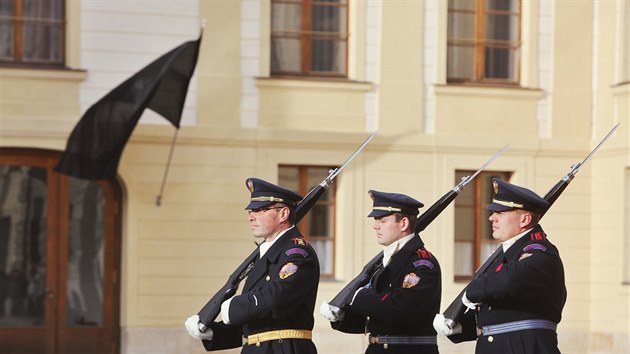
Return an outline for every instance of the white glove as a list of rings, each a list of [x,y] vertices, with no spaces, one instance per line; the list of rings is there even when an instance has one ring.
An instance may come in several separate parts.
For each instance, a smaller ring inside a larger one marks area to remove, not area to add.
[[[185,322],[186,329],[191,337],[201,340],[212,340],[213,336],[213,332],[211,328],[208,328],[204,334],[199,329],[199,315],[193,315],[188,318]]]
[[[476,310],[476,307],[481,304],[479,303],[474,303],[469,300],[466,296],[466,295],[465,291],[462,297],[462,303],[468,308],[472,310]]]
[[[440,335],[448,336],[453,334],[457,334],[462,332],[462,327],[460,323],[456,323],[454,327],[452,328],[447,325],[445,317],[441,314],[437,313],[433,321],[433,326],[437,333]]]
[[[230,304],[233,298],[234,297],[232,297],[222,303],[220,312],[222,320],[224,323],[225,324],[230,324],[229,314],[229,310]]]
[[[344,316],[344,312],[342,310],[335,306],[329,304],[325,301],[321,304],[320,310],[320,314],[325,318],[331,322],[336,322],[342,320]]]

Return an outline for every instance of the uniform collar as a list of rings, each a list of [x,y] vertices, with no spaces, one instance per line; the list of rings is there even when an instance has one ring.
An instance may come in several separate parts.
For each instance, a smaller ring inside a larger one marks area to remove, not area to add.
[[[294,225],[290,227],[289,228],[282,231],[275,237],[273,241],[267,242],[268,241],[263,242],[260,246],[260,258],[262,258],[265,254],[272,246],[275,242],[281,238],[285,233],[295,227]]]
[[[392,256],[398,252],[404,245],[412,239],[416,234],[412,233],[396,241],[389,245],[384,247],[383,254],[383,266],[387,266],[390,261]]]
[[[502,243],[503,252],[506,253],[509,248],[520,239],[527,234],[533,229],[533,227],[503,242]]]

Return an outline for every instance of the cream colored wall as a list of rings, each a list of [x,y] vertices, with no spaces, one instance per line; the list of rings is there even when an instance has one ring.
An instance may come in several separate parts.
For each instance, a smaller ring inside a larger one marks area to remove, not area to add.
[[[257,80],[257,85],[260,91],[260,102],[259,127],[264,128],[288,129],[339,132],[365,132],[365,95],[371,87],[368,83],[328,82],[309,82],[294,80],[262,80]]]
[[[630,347],[630,286],[622,284],[624,262],[630,256],[624,248],[626,241],[630,235],[625,228],[625,221],[628,217],[624,196],[628,188],[626,172],[630,164],[630,89],[629,85],[615,86],[619,81],[619,57],[623,43],[617,39],[622,35],[623,21],[629,21],[619,15],[622,1],[598,3],[595,9],[600,13],[600,19],[594,26],[599,35],[594,47],[600,55],[595,63],[593,107],[595,136],[602,137],[615,123],[621,123],[617,131],[598,155],[592,162],[592,168],[590,216],[592,226],[588,249],[591,254],[590,281],[588,285],[589,301],[590,328],[588,349],[594,352],[626,352]]]
[[[28,139],[29,135],[45,136],[54,139],[63,139],[66,132],[72,128],[79,111],[78,98],[78,85],[85,77],[86,73],[81,71],[29,70],[13,70],[6,68],[0,68],[0,129],[7,140],[12,135],[23,136]]]

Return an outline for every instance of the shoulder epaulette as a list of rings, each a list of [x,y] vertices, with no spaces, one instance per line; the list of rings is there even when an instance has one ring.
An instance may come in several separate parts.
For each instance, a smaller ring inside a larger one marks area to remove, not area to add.
[[[416,254],[419,259],[413,262],[413,266],[417,268],[424,266],[430,269],[432,269],[435,267],[433,263],[428,259],[432,259],[432,255],[427,249],[423,247],[416,250]]]

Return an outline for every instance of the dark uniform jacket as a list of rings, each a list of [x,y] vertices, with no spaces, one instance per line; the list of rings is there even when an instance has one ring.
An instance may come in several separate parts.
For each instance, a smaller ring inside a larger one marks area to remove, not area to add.
[[[243,337],[263,332],[286,329],[312,330],[314,323],[313,315],[319,280],[319,263],[315,251],[305,240],[296,227],[294,227],[281,236],[271,247],[262,258],[257,260],[247,278],[241,295],[235,296],[230,303],[229,312],[230,325],[217,321],[209,326],[214,332],[213,341],[202,341],[207,351],[241,347]],[[318,353],[312,341],[305,339],[284,339],[263,342],[258,345],[244,345],[241,353],[269,353],[312,354]]]
[[[500,255],[484,274],[471,282],[466,289],[466,297],[472,302],[482,304],[477,312],[475,321],[475,311],[470,310],[465,313],[461,321],[464,332],[448,337],[454,342],[477,339],[476,354],[492,353],[503,354],[517,353],[521,354],[558,353],[556,332],[544,329],[532,329],[488,336],[477,336],[476,327],[524,320],[541,319],[559,323],[567,294],[565,285],[563,265],[558,250],[547,238],[541,227],[537,225],[527,234],[510,246],[505,254]]]
[[[331,323],[334,329],[348,333],[363,333],[368,332],[373,336],[437,336],[432,324],[434,316],[439,312],[441,296],[441,272],[439,262],[425,247],[420,237],[416,236],[406,243],[391,259],[388,265],[375,273],[370,283],[371,287],[359,291],[349,309],[346,309],[343,320]],[[437,345],[388,345],[387,349],[381,344],[370,344],[365,353],[438,353]]]

